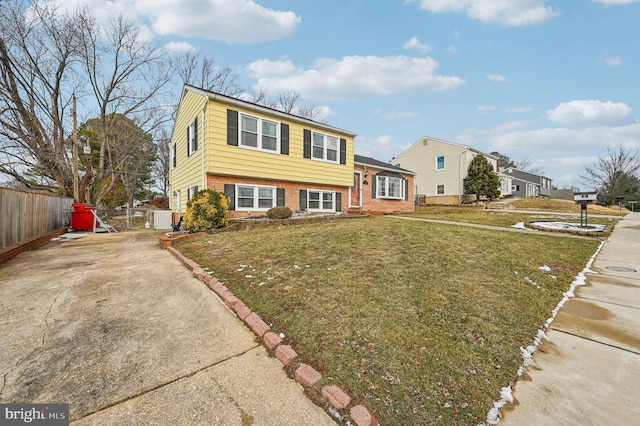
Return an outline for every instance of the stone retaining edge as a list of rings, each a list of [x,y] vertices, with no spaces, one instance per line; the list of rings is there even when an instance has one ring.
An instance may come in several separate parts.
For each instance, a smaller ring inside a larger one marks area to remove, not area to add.
[[[351,397],[338,386],[330,385],[321,387],[317,384],[322,378],[322,374],[310,366],[301,362],[296,352],[291,346],[283,344],[283,340],[262,319],[258,314],[252,311],[224,285],[205,271],[196,263],[169,245],[165,248],[182,262],[184,266],[191,270],[194,276],[209,287],[236,316],[250,328],[265,347],[270,355],[278,359],[282,364],[288,376],[303,386],[306,395],[317,405],[323,408],[334,420],[343,425],[354,424],[358,426],[379,426],[379,422],[367,408],[353,402]],[[189,234],[188,237],[195,236],[199,234]]]
[[[53,231],[21,241],[21,242],[0,249],[0,264],[22,253],[44,245],[50,242],[51,239],[63,234],[67,232],[67,227],[62,227]]]

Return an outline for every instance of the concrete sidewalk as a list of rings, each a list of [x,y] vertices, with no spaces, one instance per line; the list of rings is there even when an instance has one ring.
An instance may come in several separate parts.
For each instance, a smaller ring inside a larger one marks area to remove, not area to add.
[[[117,234],[91,234],[75,240],[50,243],[42,248],[25,253],[0,266],[0,403],[69,403],[72,425],[117,424],[336,425],[332,419],[304,395],[302,386],[287,377],[279,361],[269,356],[250,330],[203,284],[171,254],[158,247],[158,231],[140,231]]]
[[[550,341],[542,343],[533,357],[536,367],[529,367],[524,375],[517,381],[513,394],[515,401],[502,409],[503,420],[500,425],[637,425],[640,418],[640,213],[631,213],[619,222],[595,260],[587,276],[586,285],[578,287],[574,296],[563,307],[547,332]]]

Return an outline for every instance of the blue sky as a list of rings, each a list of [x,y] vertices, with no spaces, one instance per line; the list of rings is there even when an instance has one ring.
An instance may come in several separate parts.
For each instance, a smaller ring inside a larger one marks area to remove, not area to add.
[[[529,0],[105,0],[87,0],[89,6],[105,17],[120,11],[138,21],[149,37],[156,38],[171,50],[199,49],[221,66],[231,66],[240,76],[240,83],[250,91],[262,85],[273,94],[285,89],[301,92],[305,104],[323,107],[322,121],[356,133],[356,153],[388,161],[425,135],[468,145],[485,152],[498,151],[516,160],[527,157],[560,187],[574,185],[585,191],[579,175],[611,146],[640,147],[640,0],[583,0],[561,1]]]

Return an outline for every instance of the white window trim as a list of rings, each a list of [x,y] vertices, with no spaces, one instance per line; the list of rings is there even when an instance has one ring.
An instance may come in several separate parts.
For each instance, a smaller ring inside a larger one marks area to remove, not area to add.
[[[198,191],[198,186],[196,185],[189,187],[187,191],[187,201],[189,201]]]
[[[446,170],[446,156],[444,155],[437,155],[435,158],[435,170],[437,171]],[[441,156],[443,159],[443,166],[442,168],[438,168],[438,160]]]
[[[240,112],[238,120],[238,147],[255,151],[265,152],[266,153],[279,154],[281,150],[281,136],[280,131],[281,127],[281,123],[274,120],[264,118]],[[258,145],[257,147],[242,144],[242,135],[243,131],[242,124],[242,116],[258,120],[258,131],[257,135]],[[276,146],[275,150],[262,148],[262,125],[263,121],[274,123],[276,127]]]
[[[438,184],[436,184],[435,191],[435,195],[438,196],[445,196],[446,194],[446,184],[442,183]],[[438,193],[438,187],[441,186],[443,187],[443,193],[441,194]]]
[[[376,198],[381,199],[389,199],[404,200],[405,196],[405,179],[396,177],[388,176],[375,176],[376,180]],[[380,184],[380,179],[385,179],[385,184],[384,186],[388,195],[389,181],[391,179],[395,179],[400,180],[401,184],[400,185],[400,189],[401,193],[400,196],[381,195],[380,191],[382,187]]]
[[[273,186],[258,185],[240,184],[235,184],[235,198],[234,202],[236,211],[256,211],[265,212],[272,208],[276,206],[277,202],[277,188]],[[238,199],[243,197],[239,197],[239,187],[250,187],[254,189],[254,193],[253,197],[254,207],[239,207]],[[268,189],[272,190],[272,206],[267,208],[255,207],[259,205],[259,189]]]
[[[307,189],[307,211],[312,212],[336,212],[336,192],[332,191],[312,189]],[[316,209],[309,208],[310,200],[310,192],[316,192],[320,193],[320,198],[319,202],[320,204],[320,208]],[[323,204],[324,206],[324,199],[323,194],[330,193],[332,194],[332,209],[324,209]]]
[[[195,126],[196,124],[196,120],[195,120],[188,126],[187,130],[188,134],[188,152],[190,157],[193,154],[198,150],[196,149],[198,148],[194,149],[194,142],[197,147],[197,139],[193,135],[197,134]]]
[[[340,146],[341,142],[339,137],[334,135],[313,131],[311,131],[311,154],[310,156],[312,160],[321,161],[330,163],[335,164],[340,164],[341,159],[340,156]],[[323,158],[319,158],[314,156],[314,135],[322,135],[323,139]],[[328,137],[337,138],[336,160],[331,160],[327,159],[328,141]]]

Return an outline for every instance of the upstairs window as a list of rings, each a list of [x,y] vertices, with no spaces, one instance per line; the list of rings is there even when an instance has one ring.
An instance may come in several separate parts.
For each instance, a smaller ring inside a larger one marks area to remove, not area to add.
[[[315,132],[312,132],[312,157],[313,159],[337,163],[339,162],[339,138],[333,136]]]
[[[176,168],[177,164],[177,148],[176,144],[173,144],[171,147],[170,153],[171,157],[171,168],[174,169]]]
[[[436,159],[436,170],[444,170],[445,168],[445,157],[443,154],[442,156],[438,156]]]
[[[192,123],[188,126],[187,131],[188,155],[191,156],[198,148],[198,121],[196,117]]]
[[[275,153],[279,152],[279,131],[280,125],[276,122],[240,113],[241,123],[240,141],[239,145],[246,148]]]

